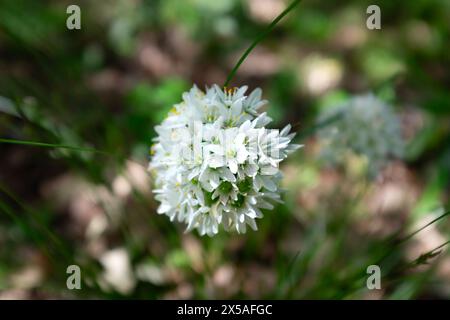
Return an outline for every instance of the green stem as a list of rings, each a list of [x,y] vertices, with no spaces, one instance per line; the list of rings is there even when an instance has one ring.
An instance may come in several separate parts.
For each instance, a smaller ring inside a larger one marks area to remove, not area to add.
[[[23,145],[46,148],[58,148],[71,150],[75,151],[88,152],[100,154],[107,157],[113,158],[117,160],[126,160],[132,162],[141,166],[144,167],[146,166],[137,161],[124,157],[120,156],[104,151],[93,148],[89,148],[60,144],[56,144],[41,142],[22,140],[0,138],[0,143]]]
[[[317,131],[326,127],[336,122],[342,118],[344,114],[343,112],[339,112],[339,113],[334,114],[323,120],[317,123],[311,127],[302,131],[297,134],[295,138],[296,140],[303,139],[307,138],[313,134]],[[293,126],[295,128],[298,124],[298,123]]]
[[[110,154],[104,151],[99,150],[92,148],[87,148],[67,145],[59,144],[55,144],[40,142],[21,140],[10,139],[0,138],[0,143],[15,144],[22,145],[26,145],[39,147],[50,148],[59,148],[72,150],[79,151],[83,151],[97,153],[106,155],[110,155]]]
[[[445,217],[449,215],[450,215],[450,211],[447,211],[422,227],[415,231],[403,238],[399,240],[398,239],[397,245],[398,245],[408,240],[429,226],[440,220]]]
[[[229,83],[232,79],[240,66],[250,53],[254,49],[258,43],[262,40],[273,30],[277,23],[301,2],[301,0],[294,0],[284,11],[273,20],[270,24],[253,42],[244,53],[229,74],[224,84],[224,87],[228,86]]]

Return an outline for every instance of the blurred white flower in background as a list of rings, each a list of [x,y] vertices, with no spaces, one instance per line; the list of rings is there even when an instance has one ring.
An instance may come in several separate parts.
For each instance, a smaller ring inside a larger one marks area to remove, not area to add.
[[[373,177],[384,166],[391,157],[401,158],[404,150],[404,142],[402,137],[400,121],[392,107],[371,94],[367,94],[360,96],[356,96],[345,103],[336,107],[329,109],[325,109],[319,117],[318,124],[323,123],[330,119],[331,123],[323,127],[318,134],[320,140],[322,144],[321,153],[321,157],[331,164],[344,164],[347,158],[349,151],[355,155],[364,157],[367,161],[369,174]]]
[[[341,81],[343,77],[343,67],[339,60],[317,54],[312,54],[304,58],[299,66],[298,75],[304,89],[309,95],[318,96],[337,86]]]
[[[129,255],[125,248],[120,247],[106,252],[100,257],[100,261],[104,269],[98,280],[101,287],[105,290],[114,290],[122,294],[128,294],[132,292],[136,285],[136,280],[134,276]]]
[[[201,235],[207,234],[211,236],[218,233],[220,224],[228,231],[233,230],[245,234],[247,225],[257,230],[255,219],[263,217],[260,208],[273,209],[272,201],[280,202],[279,182],[282,176],[277,165],[290,153],[301,146],[290,143],[295,134],[290,134],[289,124],[281,131],[264,128],[272,120],[264,113],[259,114],[258,109],[267,102],[261,99],[261,89],[256,89],[246,97],[247,86],[223,90],[215,85],[204,93],[195,86],[190,91],[183,94],[183,102],[175,105],[163,123],[155,128],[158,134],[151,149],[152,159],[148,167],[154,176],[156,198],[160,203],[158,213],[167,215],[172,220],[176,219],[187,224],[187,231],[197,228]]]

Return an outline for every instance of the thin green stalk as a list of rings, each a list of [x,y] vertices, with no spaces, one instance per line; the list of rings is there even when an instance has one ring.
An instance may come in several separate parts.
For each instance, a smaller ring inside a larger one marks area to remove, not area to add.
[[[285,10],[272,21],[269,25],[253,42],[247,49],[236,64],[229,74],[224,84],[224,87],[228,86],[228,85],[241,65],[250,53],[256,46],[259,42],[263,40],[274,28],[281,19],[285,16],[301,2],[301,0],[294,0]]]
[[[73,150],[77,151],[81,151],[97,153],[110,156],[108,155],[112,155],[104,151],[98,150],[93,148],[89,148],[73,146],[61,144],[55,144],[40,142],[31,141],[23,140],[10,139],[0,138],[0,143],[13,144],[26,145],[39,147],[50,148],[57,148]]]
[[[27,215],[26,217],[21,217],[13,212],[6,203],[0,202],[0,212],[3,211],[24,231],[24,233],[31,236],[36,244],[51,262],[55,265],[60,262],[69,265],[74,263],[81,264],[76,259],[70,255],[61,239],[54,233],[38,218],[39,214],[28,207],[14,195],[0,184],[0,191],[2,192],[21,207]],[[96,278],[94,269],[87,265],[82,265],[83,272],[94,279]],[[82,280],[86,286],[100,290],[99,285],[94,281],[91,283],[86,282],[86,280],[83,276]],[[40,229],[33,228],[29,220],[32,220]],[[55,249],[57,254],[60,253],[56,257],[51,253],[50,248]],[[50,239],[49,243],[45,243],[44,240]],[[53,243],[53,247],[49,245]]]
[[[437,222],[447,216],[450,215],[450,211],[447,211],[441,215],[425,225],[414,231],[408,235],[400,239],[395,239],[390,238],[386,242],[392,246],[390,251],[385,252],[374,264],[378,265],[384,260],[391,255],[396,247],[401,245],[431,225]]]
[[[333,115],[332,115],[309,128],[300,132],[295,136],[296,140],[303,139],[307,138],[313,134],[317,131],[334,123],[341,119],[343,115],[343,112],[339,112]],[[298,124],[296,124],[292,127],[294,127]]]
[[[408,270],[424,264],[429,264],[428,260],[429,260],[440,255],[443,250],[444,247],[450,244],[450,240],[447,240],[447,241],[436,247],[422,254],[417,258],[413,260],[408,263],[402,268],[394,273],[394,279],[396,275],[404,274],[403,273]]]
[[[450,244],[450,240],[449,240],[429,251],[420,255],[420,256],[411,262],[410,265],[414,266],[422,264],[428,264],[428,260],[435,257],[439,255],[442,251],[441,249]]]
[[[34,221],[39,227],[41,227],[43,231],[56,246],[60,249],[63,254],[67,254],[63,244],[59,238],[39,219],[39,214],[37,214],[30,209],[21,201],[10,191],[0,183],[0,192],[4,193],[4,194],[18,204],[25,212],[30,213],[29,216],[33,222]]]
[[[49,148],[57,148],[83,152],[89,152],[103,155],[104,156],[110,157],[121,160],[126,160],[137,164],[141,166],[146,167],[144,165],[135,160],[124,157],[119,156],[105,151],[92,148],[88,148],[68,145],[60,144],[56,144],[41,142],[22,140],[0,138],[0,143],[1,143],[32,146],[36,147]]]
[[[390,237],[386,240],[386,244],[391,246],[390,249],[375,259],[369,264],[375,265],[379,265],[394,252],[395,252],[396,248],[404,243],[431,225],[437,222],[450,214],[450,210],[441,215],[425,225],[414,231],[408,235],[401,239],[397,239]],[[365,267],[356,273],[354,277],[354,281],[356,285],[355,290],[359,288],[359,283],[357,280],[367,276]],[[436,251],[450,243],[450,241],[447,241],[427,253],[424,254],[420,257],[411,262],[414,263],[418,261],[418,259]]]
[[[397,241],[399,242],[395,243],[398,245],[408,240],[418,233],[420,232],[429,226],[440,220],[445,217],[449,215],[450,215],[450,211],[447,211],[427,224],[415,231],[403,238]]]
[[[15,224],[19,226],[26,235],[30,236],[35,243],[37,247],[41,249],[45,256],[47,256],[51,261],[55,261],[51,255],[48,248],[43,242],[42,240],[37,233],[37,232],[28,226],[24,221],[14,214],[10,207],[6,205],[3,201],[0,201],[0,212],[3,212],[13,220]]]

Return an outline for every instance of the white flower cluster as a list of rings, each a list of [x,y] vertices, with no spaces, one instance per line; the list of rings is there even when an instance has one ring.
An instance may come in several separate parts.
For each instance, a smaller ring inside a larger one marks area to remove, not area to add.
[[[263,217],[260,208],[273,209],[272,201],[280,201],[279,183],[281,176],[278,165],[290,153],[301,146],[290,143],[295,134],[289,134],[290,126],[286,126],[282,131],[264,128],[272,120],[264,113],[259,114],[258,109],[267,102],[261,99],[261,89],[256,89],[246,97],[247,86],[223,90],[215,85],[204,93],[195,86],[190,91],[183,94],[183,101],[179,104],[175,105],[161,125],[156,127],[157,136],[151,149],[152,158],[149,167],[155,178],[155,197],[160,203],[158,213],[168,215],[172,221],[176,219],[187,224],[187,231],[197,228],[201,235],[207,234],[211,236],[217,234],[221,224],[226,231],[235,230],[239,233],[245,233],[247,225],[257,230],[255,219]]]
[[[323,144],[322,153],[323,158],[334,164],[345,162],[345,157],[348,151],[359,156],[367,158],[369,174],[373,176],[385,165],[389,157],[401,157],[403,153],[404,143],[402,138],[400,122],[396,114],[390,106],[371,94],[354,97],[344,104],[323,112],[319,118],[319,123],[329,120],[333,122],[319,131],[319,137]]]

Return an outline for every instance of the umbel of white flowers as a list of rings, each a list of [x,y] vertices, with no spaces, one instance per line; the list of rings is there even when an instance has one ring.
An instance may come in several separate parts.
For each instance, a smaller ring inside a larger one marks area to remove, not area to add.
[[[291,133],[289,124],[282,131],[265,128],[272,120],[264,113],[259,114],[258,109],[267,102],[261,99],[261,89],[256,89],[246,97],[247,86],[231,89],[222,89],[215,85],[204,92],[194,86],[190,91],[183,94],[183,101],[173,107],[168,116],[156,129],[157,134],[150,152],[152,156],[149,166],[155,181],[155,198],[160,202],[158,213],[167,215],[172,221],[176,219],[187,224],[187,231],[197,228],[200,234],[212,236],[218,233],[220,224],[227,231],[235,230],[239,233],[245,233],[248,225],[253,229],[257,229],[255,219],[263,217],[260,208],[273,209],[273,201],[280,202],[280,194],[279,183],[282,176],[278,164],[301,145],[290,144],[295,134]]]
[[[332,164],[343,164],[346,160],[346,155],[350,152],[359,156],[365,157],[368,163],[368,172],[370,176],[374,177],[377,173],[387,162],[392,157],[400,158],[403,154],[404,142],[402,138],[400,122],[396,114],[392,108],[372,94],[365,94],[367,95],[356,96],[345,103],[334,108],[327,109],[319,116],[319,124],[329,118],[332,122],[319,131],[319,137],[323,144],[321,156],[327,161]]]

